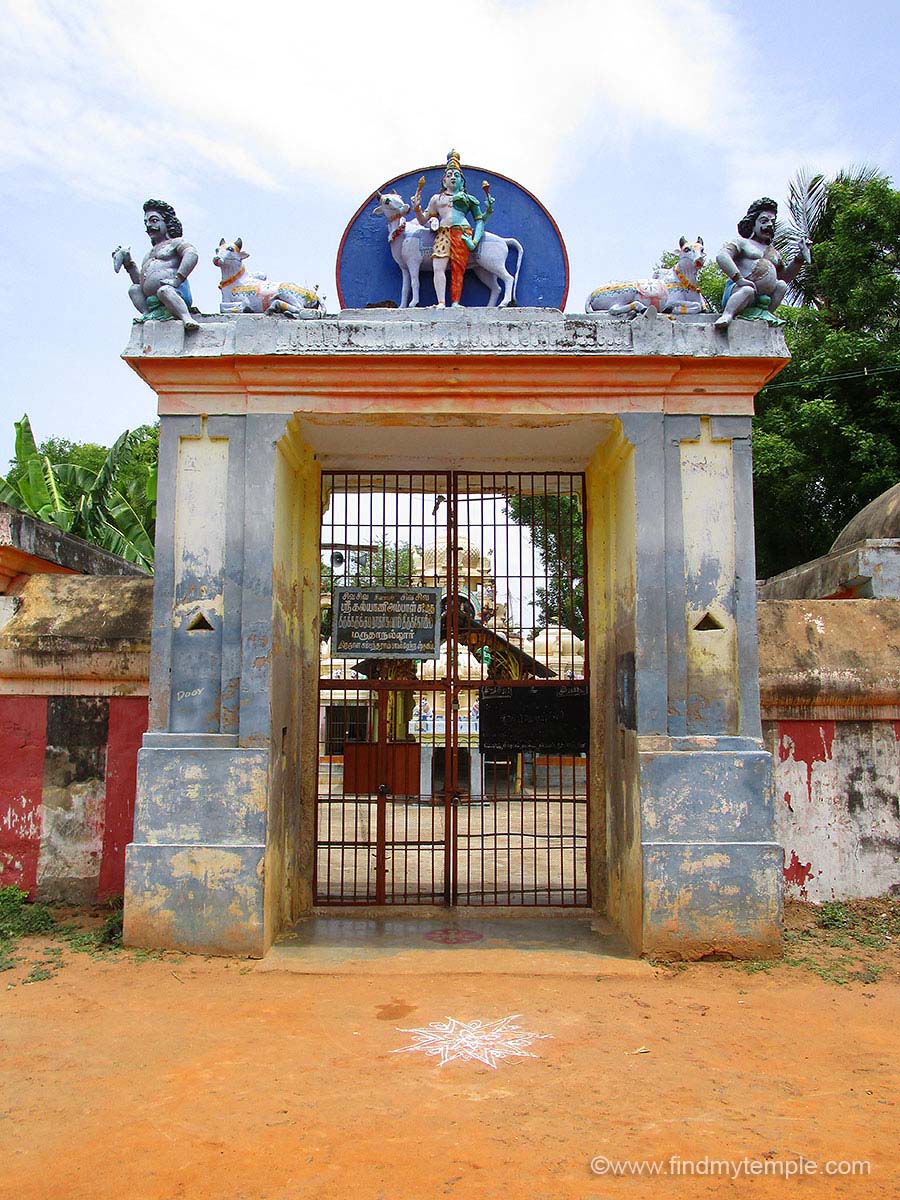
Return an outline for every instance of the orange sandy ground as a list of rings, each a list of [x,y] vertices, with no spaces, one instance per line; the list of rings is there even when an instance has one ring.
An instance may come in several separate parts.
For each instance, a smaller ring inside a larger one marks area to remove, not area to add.
[[[257,972],[250,963],[172,955],[150,960],[128,951],[97,959],[65,950],[53,978],[25,985],[29,968],[52,942],[40,937],[20,944],[21,964],[0,976],[0,1198],[232,1200],[391,1200],[636,1197],[898,1196],[899,955],[875,955],[885,973],[877,982],[863,982],[866,966],[845,986],[822,980],[805,965],[762,970],[722,964],[647,968],[645,976],[316,976]],[[536,1057],[511,1060],[497,1069],[458,1060],[443,1066],[419,1053],[391,1054],[410,1040],[402,1030],[442,1019],[499,1018],[519,1012],[523,1028],[551,1036],[532,1045]],[[588,1166],[595,1154],[621,1160],[753,1159],[768,1164],[816,1160],[819,1172],[802,1178],[705,1176],[599,1177]],[[846,951],[809,932],[803,948],[828,970]],[[854,1178],[825,1178],[825,1160],[870,1161],[871,1174]],[[811,921],[802,913],[794,918],[794,944]]]

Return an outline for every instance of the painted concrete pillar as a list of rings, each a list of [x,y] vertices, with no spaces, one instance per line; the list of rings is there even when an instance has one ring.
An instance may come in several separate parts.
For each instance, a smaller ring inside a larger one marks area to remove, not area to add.
[[[635,740],[640,804],[641,880],[641,950],[647,953],[765,956],[780,950],[781,850],[775,839],[770,756],[762,747],[759,708],[750,436],[749,417],[651,416],[642,414],[622,418],[624,433],[634,446],[635,476],[650,485],[636,490],[636,578],[634,727],[624,726]]]
[[[273,618],[284,590],[293,588],[296,569],[292,532],[279,545],[275,507],[294,518],[312,507],[312,542],[317,563],[318,494],[316,474],[314,495],[297,496],[303,454],[288,462],[285,416],[255,414],[204,418],[164,416],[161,423],[160,479],[151,676],[151,721],[139,757],[134,837],[126,861],[125,941],[129,944],[261,955],[280,919],[285,902],[282,822],[284,771],[289,739],[300,737],[295,720],[283,711],[290,691],[291,654],[273,663],[273,643],[283,627]],[[272,716],[275,707],[280,725],[274,738]]]

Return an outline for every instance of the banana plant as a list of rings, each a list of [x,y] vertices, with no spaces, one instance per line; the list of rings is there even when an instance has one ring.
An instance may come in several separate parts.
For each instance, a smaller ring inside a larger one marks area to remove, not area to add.
[[[36,444],[28,418],[26,414],[20,421],[15,422],[15,455],[17,467],[17,477],[13,483],[0,475],[0,500],[26,512],[67,532],[71,532],[75,521],[75,511],[66,501],[60,491],[53,467],[46,455],[41,455]]]
[[[29,420],[26,415],[15,423],[16,434],[14,479],[0,476],[0,500],[118,555],[148,571],[153,570],[156,486],[156,467],[149,468],[147,480],[125,479],[121,470],[130,459],[132,436],[128,430],[118,438],[97,471],[74,463],[52,464],[46,455],[42,455],[35,441]]]

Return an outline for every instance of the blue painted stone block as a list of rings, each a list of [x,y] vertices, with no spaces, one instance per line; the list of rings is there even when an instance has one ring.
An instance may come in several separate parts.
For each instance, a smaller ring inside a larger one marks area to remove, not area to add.
[[[208,846],[132,845],[126,851],[126,883],[123,942],[128,945],[152,948],[170,948],[199,953],[261,957],[265,950],[263,904],[265,846],[227,845]]]
[[[167,749],[143,748],[139,753],[138,799],[135,816],[134,840],[139,843],[234,844],[265,844],[268,752],[260,749]]]

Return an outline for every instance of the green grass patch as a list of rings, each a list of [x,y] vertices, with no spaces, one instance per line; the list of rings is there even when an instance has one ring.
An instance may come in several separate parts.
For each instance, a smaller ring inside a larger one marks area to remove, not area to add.
[[[818,960],[807,956],[786,958],[783,961],[785,966],[804,968],[814,973],[823,981],[843,986],[851,982],[846,967],[853,964],[844,959],[831,963]]]
[[[778,960],[743,960],[736,964],[740,969],[748,973],[768,973],[781,964]]]
[[[861,946],[876,950],[884,950],[888,948],[888,942],[885,937],[877,933],[869,933],[853,932],[854,941]]]
[[[822,904],[817,913],[817,922],[820,928],[829,929],[849,929],[856,925],[856,918],[841,901],[829,901]]]
[[[34,965],[29,973],[23,981],[23,984],[30,984],[48,980],[53,978],[56,972],[50,969],[44,964],[39,963]]]
[[[19,964],[19,959],[10,954],[11,947],[5,945],[0,947],[0,973],[13,969]]]
[[[150,949],[134,948],[131,952],[135,961],[160,961],[163,957],[165,952],[160,949]]]
[[[39,903],[30,903],[26,892],[15,886],[0,887],[0,943],[53,930],[56,926],[54,916],[46,905]]]
[[[877,982],[883,977],[885,970],[885,966],[878,964],[866,964],[861,970],[849,972],[849,978],[854,981],[868,984]]]

